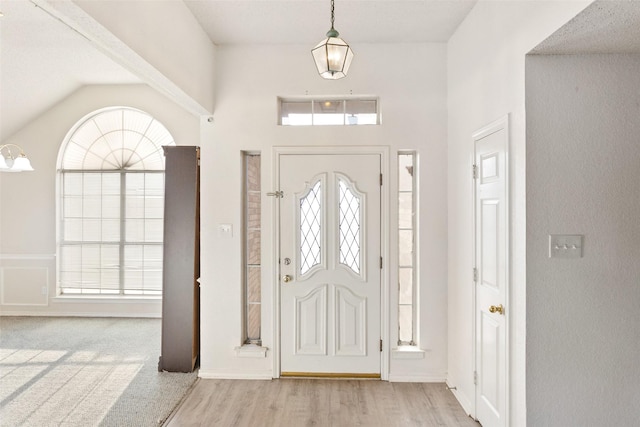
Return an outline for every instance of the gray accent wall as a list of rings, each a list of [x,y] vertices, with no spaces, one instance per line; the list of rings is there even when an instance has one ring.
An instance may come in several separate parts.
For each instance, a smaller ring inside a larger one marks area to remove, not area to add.
[[[640,425],[640,309],[640,55],[609,54],[605,55],[562,55],[528,56],[526,62],[527,158],[526,166],[527,252],[527,281],[526,286],[527,314],[527,426],[621,426]],[[583,258],[565,259],[548,257],[548,234],[583,234]]]

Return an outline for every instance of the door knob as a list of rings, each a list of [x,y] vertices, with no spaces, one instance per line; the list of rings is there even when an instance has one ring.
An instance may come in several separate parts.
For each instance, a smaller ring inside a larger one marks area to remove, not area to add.
[[[490,305],[489,311],[492,313],[498,313],[504,315],[504,308],[501,303],[500,305],[496,306],[492,305],[491,307]]]
[[[290,282],[292,279],[293,278],[289,275],[284,275],[282,279],[283,282],[286,283]]]

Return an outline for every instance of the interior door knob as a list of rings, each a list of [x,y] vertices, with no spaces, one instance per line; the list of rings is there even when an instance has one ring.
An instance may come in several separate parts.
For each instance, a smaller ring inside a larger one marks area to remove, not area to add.
[[[283,282],[286,283],[290,282],[292,279],[293,278],[289,275],[284,275],[282,279]]]
[[[501,304],[497,306],[492,305],[490,306],[489,311],[492,313],[498,313],[504,315],[504,308],[502,304]]]

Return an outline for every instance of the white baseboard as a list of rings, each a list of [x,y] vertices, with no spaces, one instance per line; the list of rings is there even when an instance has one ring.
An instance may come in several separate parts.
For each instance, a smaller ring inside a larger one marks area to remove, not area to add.
[[[271,380],[273,379],[271,374],[263,373],[222,373],[218,372],[204,371],[200,368],[198,375],[199,378],[208,379],[224,379],[247,380]]]
[[[456,389],[451,389],[451,391],[454,395],[462,407],[466,414],[474,418],[474,414],[473,407],[471,400],[465,394],[460,391]],[[447,383],[448,388],[452,386]]]
[[[37,317],[87,317],[100,318],[104,317],[137,318],[161,318],[161,314],[149,313],[129,313],[115,312],[111,313],[107,312],[62,312],[40,311],[33,311],[13,310],[9,311],[2,309],[4,310],[0,310],[0,317],[20,316]]]
[[[391,382],[413,382],[436,383],[445,383],[446,379],[446,374],[438,375],[394,375],[390,374],[388,381]]]

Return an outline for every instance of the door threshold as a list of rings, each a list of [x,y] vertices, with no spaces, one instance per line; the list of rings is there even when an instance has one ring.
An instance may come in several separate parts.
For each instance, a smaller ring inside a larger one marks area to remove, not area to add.
[[[313,372],[281,372],[280,377],[283,378],[304,378],[333,379],[380,379],[381,375],[378,373],[347,373]]]

